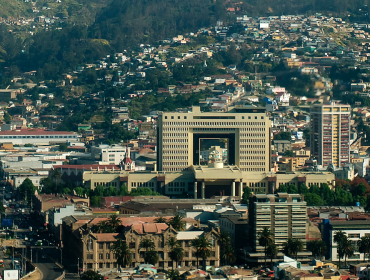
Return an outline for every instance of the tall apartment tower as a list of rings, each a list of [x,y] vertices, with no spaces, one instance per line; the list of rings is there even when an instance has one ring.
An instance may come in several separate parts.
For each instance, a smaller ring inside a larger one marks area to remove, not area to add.
[[[183,113],[174,112],[164,113],[159,116],[157,130],[157,159],[158,171],[183,171],[192,166],[198,166],[200,163],[200,147],[202,139],[212,139],[223,138],[228,139],[228,160],[227,164],[231,166],[237,166],[241,171],[260,172],[268,172],[270,169],[270,130],[271,124],[265,109],[251,106],[245,107],[238,107],[226,113],[201,112],[199,107],[193,107],[191,112]]]
[[[300,239],[305,242],[306,236],[307,208],[306,204],[301,195],[297,194],[278,193],[276,194],[257,194],[250,197],[249,210],[250,239],[252,243],[251,246],[255,252],[259,252],[264,251],[264,247],[258,245],[258,240],[259,234],[263,229],[265,227],[269,228],[273,235],[274,242],[279,248],[283,248],[283,243],[289,238]]]
[[[311,139],[310,143],[311,147],[311,156],[316,159],[318,165],[328,166],[331,162],[335,166],[339,167],[349,163],[350,157],[350,116],[351,110],[350,105],[344,105],[337,102],[330,102],[325,104],[313,105],[311,108]]]

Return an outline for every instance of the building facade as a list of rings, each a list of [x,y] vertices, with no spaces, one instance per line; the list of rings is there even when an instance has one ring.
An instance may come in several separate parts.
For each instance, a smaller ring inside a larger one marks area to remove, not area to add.
[[[332,163],[336,166],[339,167],[349,163],[350,159],[350,119],[351,109],[349,105],[344,105],[337,102],[331,102],[326,104],[314,105],[311,108],[311,156],[314,157],[319,165],[327,166]]]
[[[305,242],[306,238],[307,208],[306,203],[301,195],[297,194],[277,193],[279,194],[256,194],[250,198],[249,209],[250,239],[252,243],[251,246],[255,252],[263,252],[264,248],[258,244],[258,238],[259,234],[263,229],[265,227],[269,228],[273,235],[274,243],[281,249],[288,238],[292,238],[299,239]]]
[[[228,165],[237,166],[241,171],[254,172],[268,172],[270,168],[270,121],[266,113],[265,108],[249,107],[237,107],[232,111],[225,113],[205,113],[200,111],[200,107],[193,107],[191,112],[185,113],[170,112],[159,115],[158,124],[157,142],[158,148],[157,157],[158,167],[158,171],[182,171],[187,170],[192,166],[200,165],[200,143],[202,139],[208,139],[223,138],[228,139]]]
[[[0,142],[10,142],[13,144],[22,145],[26,144],[43,145],[47,144],[48,145],[54,143],[61,143],[71,141],[78,141],[78,134],[73,132],[61,131],[51,131],[43,129],[21,129],[19,130],[0,131]]]
[[[174,265],[170,256],[171,249],[168,243],[169,238],[174,237],[184,249],[184,258],[178,265],[189,267],[196,267],[197,258],[195,253],[195,249],[191,245],[191,241],[204,235],[212,244],[211,255],[206,261],[206,265],[216,266],[220,266],[220,248],[217,239],[220,233],[213,229],[206,231],[176,231],[171,227],[163,223],[138,223],[127,225],[123,221],[124,229],[121,233],[93,233],[86,222],[80,223],[82,220],[73,216],[63,219],[63,236],[64,252],[76,263],[79,261],[80,268],[97,271],[104,269],[110,269],[117,268],[117,259],[110,246],[120,238],[126,242],[131,251],[132,261],[131,268],[145,263],[144,257],[145,253],[145,249],[140,248],[140,242],[144,239],[149,239],[153,241],[155,245],[154,250],[158,252],[159,259],[157,263],[151,264],[164,269],[170,268]],[[80,219],[84,219],[83,215]]]

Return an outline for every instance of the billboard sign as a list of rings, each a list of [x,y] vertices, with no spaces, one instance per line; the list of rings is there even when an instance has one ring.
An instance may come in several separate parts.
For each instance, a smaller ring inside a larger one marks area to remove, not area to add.
[[[19,271],[17,270],[4,270],[4,280],[19,280]]]
[[[5,227],[12,228],[13,226],[13,219],[3,218],[1,221],[1,225],[4,229]]]

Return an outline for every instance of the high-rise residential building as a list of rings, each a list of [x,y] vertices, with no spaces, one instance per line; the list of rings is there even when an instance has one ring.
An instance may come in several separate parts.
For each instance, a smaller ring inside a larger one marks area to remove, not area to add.
[[[270,121],[266,112],[265,108],[261,108],[249,106],[247,107],[238,107],[226,113],[201,112],[199,107],[193,107],[191,112],[184,113],[174,112],[166,112],[159,116],[158,125],[157,143],[158,147],[157,157],[158,171],[181,171],[188,170],[189,167],[201,165],[201,160],[200,153],[202,140],[207,139],[226,139],[228,152],[227,165],[238,167],[240,171],[261,172],[270,172]]]
[[[260,252],[264,251],[264,247],[258,245],[259,234],[265,227],[269,228],[272,233],[275,244],[280,248],[282,248],[284,242],[289,238],[299,239],[305,242],[306,236],[307,210],[306,203],[301,195],[297,194],[278,193],[276,194],[258,194],[254,195],[250,198],[249,209],[249,233],[252,244],[250,244],[254,252]]]
[[[311,108],[311,137],[310,141],[311,151],[311,156],[316,159],[318,165],[328,166],[331,162],[335,166],[339,167],[349,163],[350,157],[350,116],[351,110],[350,105],[346,105],[335,102],[329,102],[329,103],[314,105]]]

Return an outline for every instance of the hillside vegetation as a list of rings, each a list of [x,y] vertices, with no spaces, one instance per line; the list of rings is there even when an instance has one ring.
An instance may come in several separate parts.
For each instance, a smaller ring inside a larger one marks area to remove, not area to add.
[[[51,78],[70,70],[74,70],[77,65],[94,61],[98,58],[115,51],[120,51],[135,46],[139,43],[151,43],[191,31],[196,31],[202,27],[209,27],[218,20],[234,20],[237,14],[245,14],[251,16],[260,16],[290,14],[299,14],[319,12],[326,12],[345,17],[350,13],[352,18],[368,21],[366,0],[327,0],[323,1],[317,0],[294,1],[290,0],[246,0],[235,2],[228,0],[102,0],[64,0],[60,3],[50,0],[38,0],[35,4],[41,13],[32,13],[32,4],[17,0],[0,0],[0,16],[36,16],[42,14],[50,17],[54,15],[67,19],[62,30],[42,31],[21,41],[18,34],[8,35],[3,25],[0,30],[0,66],[12,66],[24,71],[38,70],[42,77]],[[234,6],[237,13],[228,13],[226,9]],[[50,8],[42,10],[42,6]]]

